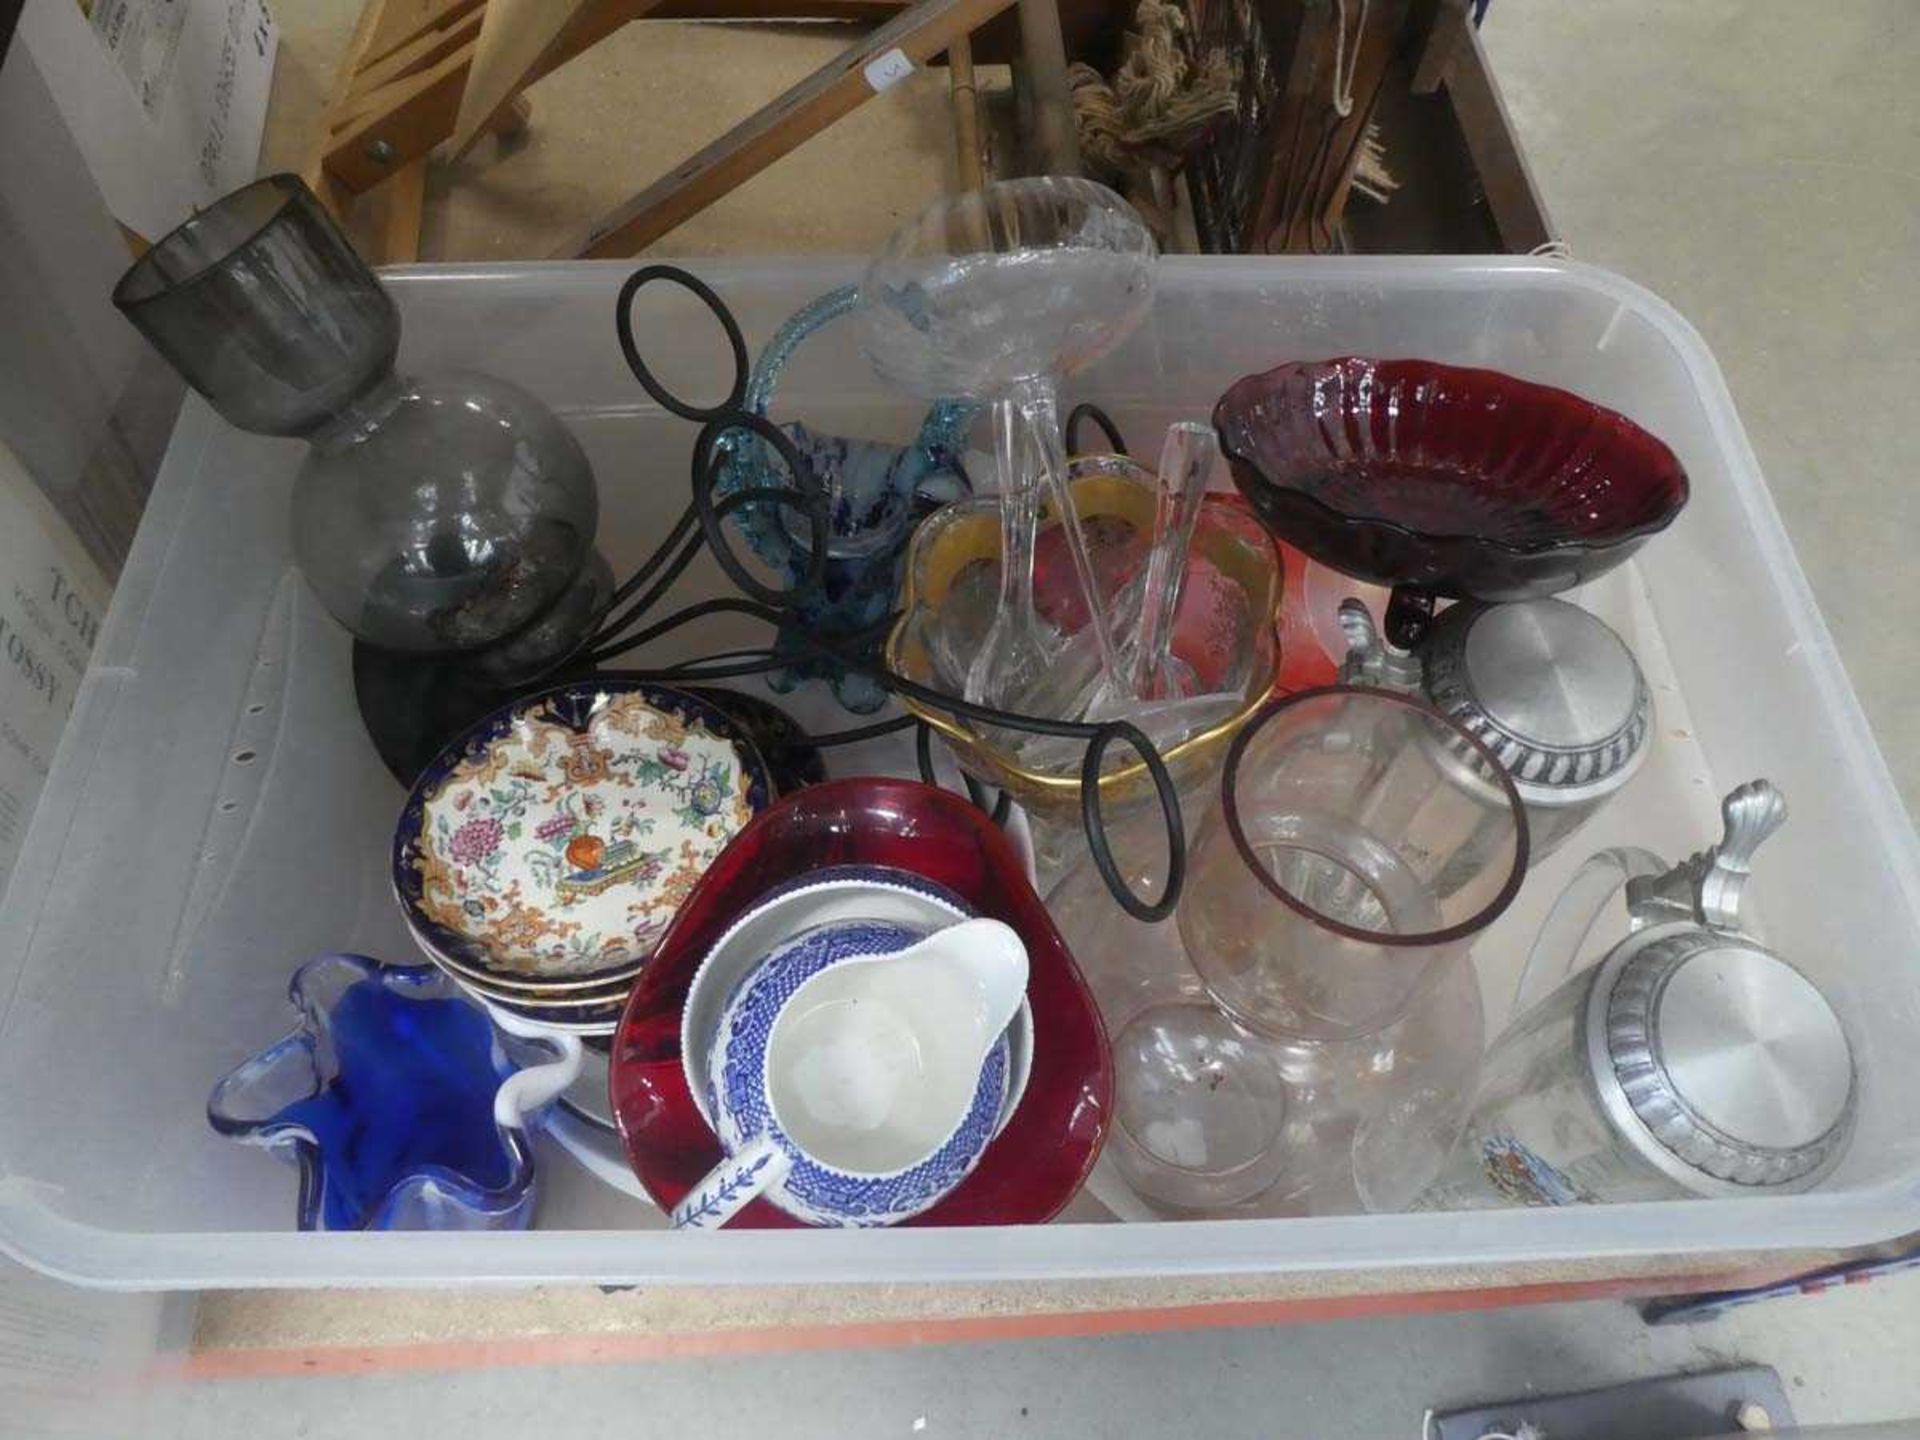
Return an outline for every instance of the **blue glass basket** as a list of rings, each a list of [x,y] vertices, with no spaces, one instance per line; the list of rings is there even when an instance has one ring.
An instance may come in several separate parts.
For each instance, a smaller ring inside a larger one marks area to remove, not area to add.
[[[301,1016],[294,1030],[217,1081],[208,1102],[208,1120],[218,1133],[278,1152],[297,1163],[300,1175],[297,1221],[300,1230],[508,1230],[528,1226],[535,1203],[535,1169],[528,1127],[578,1074],[582,1058],[579,1038],[496,1021],[432,967],[387,967],[365,957],[329,953],[303,964],[290,981],[289,997]]]
[[[790,691],[808,678],[826,678],[842,705],[861,714],[877,710],[887,694],[875,681],[811,654],[795,640],[802,633],[833,640],[868,633],[895,609],[908,538],[917,522],[940,506],[972,492],[962,461],[966,436],[980,407],[973,402],[939,401],[931,407],[912,443],[902,445],[821,434],[796,421],[781,426],[830,498],[828,559],[821,589],[787,614],[775,650],[790,661],[768,679],[775,691]],[[766,419],[774,387],[801,342],[822,326],[854,310],[858,288],[849,285],[824,294],[787,319],[758,358],[748,384],[743,408]],[[806,573],[808,555],[806,529],[793,523],[797,512],[777,504],[747,504],[731,517],[755,553],[792,585]],[[714,495],[780,484],[764,442],[742,428],[721,435]]]

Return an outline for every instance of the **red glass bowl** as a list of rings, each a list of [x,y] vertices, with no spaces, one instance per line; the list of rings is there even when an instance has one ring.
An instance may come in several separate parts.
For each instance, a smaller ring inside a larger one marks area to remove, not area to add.
[[[1675,518],[1688,499],[1688,477],[1668,446],[1623,416],[1570,393],[1489,370],[1453,367],[1424,360],[1341,359],[1289,364],[1235,382],[1216,405],[1213,419],[1236,483],[1273,535],[1348,575],[1445,597],[1503,601],[1554,593],[1585,582],[1618,564]]]
[[[726,848],[693,889],[641,974],[613,1039],[609,1099],[629,1164],[655,1203],[668,1210],[722,1158],[718,1142],[693,1101],[680,1062],[680,1016],[692,978],[706,952],[738,915],[771,887],[830,865],[883,865],[913,872],[954,892],[978,913],[1005,921],[1021,935],[1029,953],[1029,999],[1034,1021],[1034,1062],[1026,1094],[973,1173],[941,1202],[906,1225],[982,1225],[1042,1223],[1056,1215],[1079,1190],[1099,1153],[1111,1110],[1111,1056],[1096,1006],[1058,930],[1030,885],[1015,849],[981,811],[959,796],[914,781],[856,777],[813,786],[782,799],[755,818]],[[791,1228],[802,1222],[757,1199],[729,1223],[734,1228]]]

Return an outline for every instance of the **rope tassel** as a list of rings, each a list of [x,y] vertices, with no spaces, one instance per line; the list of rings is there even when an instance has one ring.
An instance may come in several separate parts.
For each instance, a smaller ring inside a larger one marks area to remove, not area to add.
[[[1125,45],[1125,55],[1111,81],[1089,66],[1078,62],[1067,70],[1083,158],[1094,176],[1117,184],[1142,213],[1158,239],[1165,240],[1172,226],[1171,176],[1214,118],[1234,111],[1236,103],[1234,79],[1226,52],[1214,48],[1191,60],[1183,40],[1188,21],[1174,0],[1140,0]]]

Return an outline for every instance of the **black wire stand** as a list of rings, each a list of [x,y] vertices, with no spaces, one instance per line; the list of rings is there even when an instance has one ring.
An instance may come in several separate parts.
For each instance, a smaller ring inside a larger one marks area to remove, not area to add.
[[[776,424],[743,408],[750,369],[746,341],[732,312],[707,284],[679,266],[645,265],[626,280],[616,302],[615,329],[622,356],[644,391],[667,411],[700,427],[691,456],[689,503],[655,550],[615,587],[587,641],[567,660],[536,677],[507,686],[488,679],[457,657],[398,656],[355,643],[355,693],[370,734],[388,766],[405,785],[451,740],[489,712],[525,695],[598,676],[682,686],[703,685],[768,673],[792,665],[795,655],[769,647],[722,652],[659,668],[615,663],[690,625],[724,614],[747,616],[777,629],[786,611],[816,593],[824,582],[829,540],[829,497],[808,464]],[[1166,763],[1144,731],[1122,719],[1093,724],[1019,714],[936,691],[886,669],[880,653],[897,613],[859,634],[836,638],[795,636],[813,655],[869,677],[890,692],[969,724],[1081,741],[1080,808],[1091,859],[1117,903],[1139,920],[1158,923],[1174,912],[1184,884],[1187,846],[1178,795]],[[646,365],[633,333],[631,308],[638,291],[657,280],[681,286],[700,300],[719,322],[732,352],[736,378],[727,396],[714,406],[691,405],[661,384]],[[1112,854],[1098,784],[1104,759],[1116,743],[1134,751],[1152,779],[1168,845],[1167,878],[1159,896],[1146,900],[1129,887]],[[911,714],[821,734],[808,734],[771,703],[747,699],[787,721],[788,734],[770,717],[740,716],[764,752],[774,743],[796,776],[814,773],[822,750],[914,728],[917,765],[923,781],[935,784],[931,727]],[[777,506],[803,518],[809,540],[805,570],[791,586],[770,586],[741,561],[723,527],[728,516],[753,503]],[[715,493],[722,466],[722,436],[747,430],[779,456],[791,483]],[[691,603],[656,619],[650,617],[703,548],[742,593]],[[1071,411],[1066,426],[1069,454],[1083,422],[1092,421],[1115,450],[1126,452],[1119,430],[1098,406],[1083,404]],[[1012,802],[962,771],[970,799],[1002,825]]]

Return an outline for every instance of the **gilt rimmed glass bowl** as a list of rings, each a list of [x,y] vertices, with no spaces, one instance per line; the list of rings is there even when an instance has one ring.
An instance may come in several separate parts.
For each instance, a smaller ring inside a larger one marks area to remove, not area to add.
[[[1241,699],[1222,717],[1162,752],[1176,784],[1186,788],[1213,774],[1235,734],[1259,710],[1279,669],[1274,619],[1281,598],[1282,570],[1273,541],[1232,496],[1208,497],[1195,529],[1191,565],[1175,622],[1172,652],[1190,666],[1202,692],[1233,688]],[[1000,538],[996,495],[950,503],[921,524],[910,546],[901,618],[887,640],[887,668],[930,688],[953,694],[956,688],[940,669],[941,645],[966,650],[997,592]],[[1038,819],[1079,823],[1081,755],[1077,747],[1052,746],[1060,763],[1042,763],[1014,748],[1018,735],[973,724],[932,703],[904,694],[900,703],[945,738],[968,774],[1006,791]],[[1125,456],[1090,455],[1069,462],[1075,507],[1093,542],[1096,573],[1117,590],[1144,561],[1153,526],[1155,492],[1152,474]],[[1044,512],[1036,555],[1035,592],[1041,618],[1067,634],[1085,623],[1085,609],[1051,510]],[[1144,763],[1118,744],[1110,748],[1099,784],[1103,813],[1113,814],[1153,796],[1153,781]]]

